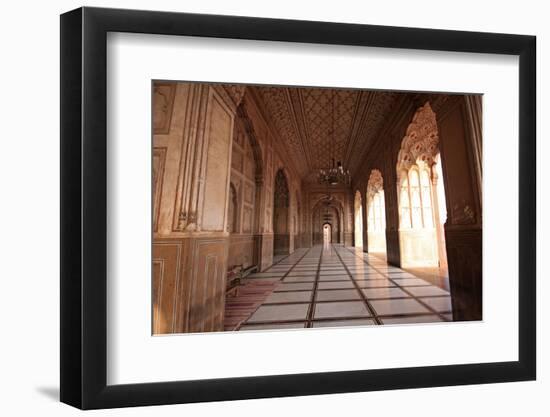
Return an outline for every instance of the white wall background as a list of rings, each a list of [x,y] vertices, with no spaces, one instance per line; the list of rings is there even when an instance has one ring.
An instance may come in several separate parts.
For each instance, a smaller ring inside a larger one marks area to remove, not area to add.
[[[2,142],[0,169],[0,231],[1,259],[0,266],[1,288],[0,309],[2,340],[0,347],[0,414],[5,415],[76,415],[77,411],[58,402],[59,292],[59,14],[82,5],[78,1],[61,0],[53,4],[45,2],[8,2],[3,5],[0,25],[1,35],[0,137]],[[542,77],[543,72],[549,73],[550,33],[543,2],[527,0],[520,2],[485,2],[466,0],[453,4],[437,1],[355,2],[351,0],[302,2],[287,0],[264,2],[249,0],[203,0],[195,2],[157,0],[89,1],[85,4],[92,6],[132,8],[362,23],[531,34],[538,36],[538,161],[539,259],[543,258],[550,247],[550,222],[539,214],[550,210],[549,192],[544,190],[544,180],[550,180],[550,166],[542,166],[542,156],[550,146],[541,139],[550,134],[550,123],[543,119],[550,95],[549,82]],[[539,361],[537,382],[335,395],[100,411],[93,415],[183,415],[204,416],[283,415],[314,414],[319,416],[349,413],[380,415],[432,416],[497,415],[548,415],[550,408],[546,396],[550,389],[550,366],[545,354],[549,351],[550,331],[546,321],[550,316],[550,303],[543,303],[550,295],[550,287],[544,276],[545,270],[539,266],[538,305]]]

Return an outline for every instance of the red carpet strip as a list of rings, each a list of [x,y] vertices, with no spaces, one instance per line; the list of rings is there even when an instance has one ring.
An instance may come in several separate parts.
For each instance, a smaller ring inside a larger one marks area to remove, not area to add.
[[[234,330],[238,327],[240,323],[247,319],[265,300],[271,293],[279,282],[278,278],[274,281],[262,279],[263,280],[249,280],[239,287],[235,296],[226,296],[225,311],[224,330],[229,331]]]

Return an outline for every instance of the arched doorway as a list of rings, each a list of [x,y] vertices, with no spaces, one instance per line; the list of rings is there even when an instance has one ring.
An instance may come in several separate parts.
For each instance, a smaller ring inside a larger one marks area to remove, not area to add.
[[[312,241],[314,245],[319,245],[324,243],[324,225],[330,223],[331,243],[339,243],[343,242],[343,210],[341,205],[338,201],[328,197],[320,200],[315,204],[312,210]]]
[[[355,194],[354,205],[354,234],[355,238],[354,239],[355,247],[363,248],[363,217],[362,202],[361,193],[357,190]]]
[[[261,157],[261,150],[255,136],[252,126],[245,113],[242,104],[237,111],[238,115],[235,119],[232,142],[231,169],[227,210],[227,230],[229,234],[229,249],[227,265],[230,269],[238,265],[247,268],[253,266],[261,267],[262,255],[259,249],[260,245],[256,244],[261,222],[262,188],[263,165]]]
[[[290,242],[289,223],[289,189],[286,177],[282,169],[279,169],[276,174],[275,178],[274,195],[273,229],[274,237],[274,255],[284,255],[289,254]]]
[[[383,178],[381,173],[378,169],[373,169],[369,177],[367,188],[367,225],[368,247],[368,252],[373,252],[386,253],[386,226],[385,201],[383,185]]]
[[[324,246],[328,246],[332,241],[332,228],[330,223],[325,223],[323,226],[323,242]]]
[[[397,164],[399,219],[399,231],[401,262],[402,267],[446,267],[446,254],[440,206],[445,207],[443,181],[437,181],[441,174],[439,151],[439,143],[436,116],[428,102],[417,110],[402,142]]]

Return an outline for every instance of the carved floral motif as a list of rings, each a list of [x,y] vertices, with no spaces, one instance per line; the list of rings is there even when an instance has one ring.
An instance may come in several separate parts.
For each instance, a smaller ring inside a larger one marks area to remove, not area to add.
[[[424,106],[420,107],[415,114],[412,121],[408,127],[405,136],[402,141],[401,148],[398,155],[397,167],[398,171],[408,171],[408,169],[419,161],[422,161],[431,167],[435,162],[434,159],[439,152],[438,147],[439,140],[437,127],[436,116],[428,101]]]
[[[225,90],[232,100],[234,102],[235,106],[239,106],[245,93],[246,86],[244,85],[226,85],[224,86]]]
[[[170,124],[175,94],[175,84],[171,83],[155,83],[153,90],[153,125],[155,134],[168,134],[170,129]]]
[[[473,224],[476,222],[475,215],[475,211],[469,206],[465,200],[462,200],[460,204],[455,204],[452,209],[452,220],[453,224],[462,225]]]
[[[195,231],[197,228],[196,222],[197,220],[197,216],[196,212],[190,212],[182,211],[178,218],[178,224],[177,231]]]
[[[377,169],[373,169],[370,174],[367,187],[367,199],[370,200],[374,195],[383,190],[383,178],[381,172]]]

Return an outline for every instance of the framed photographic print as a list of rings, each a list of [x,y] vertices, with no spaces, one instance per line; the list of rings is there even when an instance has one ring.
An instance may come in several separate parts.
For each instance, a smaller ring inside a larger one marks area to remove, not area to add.
[[[145,11],[83,8],[61,15],[61,401],[85,409],[531,380],[536,376],[535,257],[536,206],[535,179],[535,38],[530,36]]]

